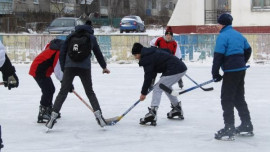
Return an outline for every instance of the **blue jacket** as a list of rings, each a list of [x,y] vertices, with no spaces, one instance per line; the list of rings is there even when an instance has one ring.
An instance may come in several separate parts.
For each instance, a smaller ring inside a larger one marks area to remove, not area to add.
[[[146,95],[152,81],[152,79],[156,77],[157,73],[162,73],[162,76],[168,76],[176,74],[181,73],[187,70],[187,68],[185,64],[175,56],[170,53],[170,51],[164,51],[164,49],[160,49],[152,47],[150,48],[146,48],[144,47],[141,52],[141,58],[139,62],[139,66],[143,66],[145,74],[144,77],[144,81],[141,93],[144,95]]]
[[[69,40],[72,35],[73,34],[70,34],[65,41],[60,51],[60,56],[59,58],[62,71],[63,71],[65,67],[74,67],[86,69],[90,69],[91,62],[90,57],[91,59],[91,55],[90,55],[82,61],[80,62],[75,62],[71,59],[67,53],[68,44]],[[88,32],[90,35],[90,40],[92,44],[91,46],[95,56],[96,57],[98,62],[103,69],[106,68],[106,63],[103,56],[99,46],[97,42],[96,37],[92,34],[94,34],[94,32],[91,26],[87,25],[79,25],[75,27],[75,31],[77,32],[82,31]]]
[[[237,31],[233,29],[231,25],[228,25],[221,29],[220,33],[216,41],[216,45],[215,47],[213,63],[212,70],[212,75],[216,75],[220,73],[219,72],[220,66],[224,72],[230,72],[246,70],[246,63],[249,59],[251,54],[251,48],[245,37],[243,37],[243,35]]]

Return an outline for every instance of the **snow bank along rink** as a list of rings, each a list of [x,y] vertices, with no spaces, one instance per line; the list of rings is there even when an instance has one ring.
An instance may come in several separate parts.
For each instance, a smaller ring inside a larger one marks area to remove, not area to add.
[[[229,151],[238,152],[268,152],[270,140],[270,111],[270,96],[269,92],[270,88],[270,65],[261,65],[251,64],[251,68],[247,69],[245,86],[246,90],[246,98],[254,127],[255,136],[250,138],[236,137],[236,140],[231,142],[219,141],[214,139],[214,133],[224,126],[220,101],[220,93],[221,83],[212,83],[204,87],[214,87],[213,91],[206,92],[200,89],[193,90],[178,97],[182,102],[185,118],[183,121],[175,120],[168,120],[166,114],[171,110],[169,101],[166,95],[162,95],[162,100],[158,112],[157,127],[139,125],[139,119],[148,112],[147,108],[150,104],[152,94],[148,95],[145,101],[141,102],[120,121],[114,126],[108,126],[103,129],[98,126],[92,112],[73,94],[69,93],[61,111],[62,118],[58,120],[54,127],[49,133],[45,133],[46,129],[45,124],[36,124],[41,93],[40,89],[33,78],[28,73],[31,64],[15,64],[16,69],[20,82],[19,87],[11,90],[0,86],[0,123],[2,127],[2,136],[5,146],[2,152],[87,152],[95,151],[106,152],[118,151],[116,152],[136,152],[140,151],[157,152],[173,152],[177,151],[188,152],[225,152]],[[117,64],[108,64],[108,68],[112,72],[108,75],[102,74],[102,70],[98,64],[92,64],[92,71],[93,87],[101,106],[105,118],[109,118],[122,115],[133,103],[135,103],[139,98],[144,76],[143,68],[139,68],[138,64]],[[206,64],[188,62],[188,75],[197,82],[200,83],[211,79],[211,63],[204,63]],[[74,83],[75,90],[84,100],[88,101],[79,78],[76,77]],[[184,90],[195,85],[184,76]],[[54,99],[59,91],[60,83],[54,76],[52,76],[56,89]],[[241,122],[235,109],[236,127]],[[178,89],[177,84],[173,88]]]

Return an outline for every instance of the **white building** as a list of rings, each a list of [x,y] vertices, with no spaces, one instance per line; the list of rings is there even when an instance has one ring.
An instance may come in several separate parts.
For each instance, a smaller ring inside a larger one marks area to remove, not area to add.
[[[172,27],[174,33],[182,34],[185,33],[219,33],[216,27],[217,19],[219,15],[226,12],[231,14],[233,17],[233,27],[237,30],[244,33],[270,33],[270,0],[179,0],[172,15],[168,25]]]

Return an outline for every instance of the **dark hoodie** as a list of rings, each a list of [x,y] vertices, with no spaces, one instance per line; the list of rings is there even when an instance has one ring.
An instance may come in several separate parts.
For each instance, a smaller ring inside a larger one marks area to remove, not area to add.
[[[156,77],[157,73],[162,73],[162,76],[168,76],[177,74],[186,71],[187,69],[186,65],[180,60],[172,54],[160,49],[151,47],[152,48],[146,48],[144,47],[141,52],[141,58],[139,62],[139,66],[143,66],[145,74],[144,77],[144,82],[141,93],[146,96],[149,87],[150,87],[152,80],[152,79]]]
[[[60,61],[61,68],[63,71],[65,67],[74,67],[86,69],[90,69],[91,61],[90,59],[91,55],[90,55],[82,61],[80,62],[75,62],[68,56],[67,51],[69,39],[73,36],[74,33],[71,33],[67,38],[62,48],[61,47],[60,58],[59,57]],[[90,38],[92,49],[97,60],[100,65],[103,69],[106,68],[106,63],[103,56],[99,46],[97,42],[96,37],[92,34],[94,34],[94,32],[91,26],[87,25],[79,25],[75,27],[75,32],[79,32],[84,31],[89,33],[90,34]]]

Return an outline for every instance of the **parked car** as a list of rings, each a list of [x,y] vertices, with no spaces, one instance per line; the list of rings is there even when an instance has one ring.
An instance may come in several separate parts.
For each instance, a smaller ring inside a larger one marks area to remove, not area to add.
[[[125,31],[127,33],[131,31],[138,32],[145,32],[145,28],[144,21],[143,22],[139,16],[126,16],[122,18],[120,24],[120,33],[123,33]]]
[[[81,19],[72,17],[60,17],[62,18],[57,18],[51,22],[51,23],[46,29],[43,33],[46,34],[69,34],[74,31],[75,31],[75,26],[79,25],[83,25],[84,23]]]

